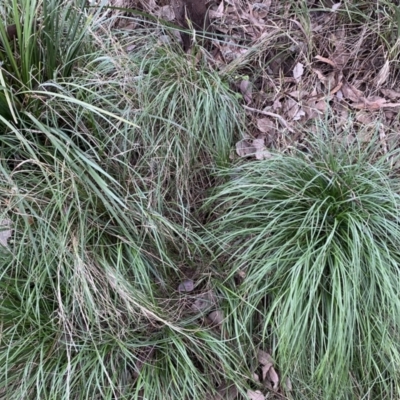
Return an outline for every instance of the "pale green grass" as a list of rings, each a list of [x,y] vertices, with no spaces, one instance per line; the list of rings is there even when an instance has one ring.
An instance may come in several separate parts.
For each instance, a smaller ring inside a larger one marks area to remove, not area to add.
[[[256,335],[273,347],[281,373],[288,376],[297,385],[306,385],[313,391],[307,395],[325,399],[354,398],[371,393],[372,398],[384,398],[392,393],[396,397],[400,394],[398,367],[400,360],[399,333],[400,311],[399,291],[400,287],[399,254],[400,238],[400,181],[388,160],[393,161],[392,155],[379,155],[379,142],[373,141],[366,147],[356,142],[348,146],[343,137],[331,134],[323,127],[321,137],[311,137],[305,152],[295,150],[285,155],[275,154],[272,159],[257,163],[240,164],[221,172],[227,182],[218,188],[209,201],[218,217],[209,225],[211,242],[219,255],[225,260],[226,284],[232,285],[232,278],[239,270],[245,273],[243,283],[234,290],[238,299],[243,299],[241,305],[235,305],[233,310],[238,328]]]
[[[12,219],[12,237],[0,253],[0,399],[211,399],[219,387],[235,385],[244,399],[247,387],[268,391],[250,377],[258,371],[257,348],[271,349],[280,378],[291,377],[294,398],[398,398],[398,327],[400,305],[398,298],[398,178],[375,142],[366,148],[357,145],[333,147],[311,137],[307,153],[294,150],[262,162],[232,162],[232,147],[249,126],[231,84],[251,72],[250,80],[264,79],[266,69],[275,58],[294,60],[291,47],[299,38],[283,24],[235,62],[216,72],[207,63],[205,50],[196,46],[190,54],[183,54],[167,23],[162,26],[170,41],[160,39],[158,25],[141,25],[131,32],[108,32],[109,23],[97,8],[85,9],[85,1],[10,1],[0,10],[8,23],[17,22],[18,40],[9,44],[0,25],[0,38],[5,44],[0,80],[0,220]],[[387,4],[379,27],[368,13],[369,28],[392,58],[396,59],[393,8]],[[216,297],[205,312],[196,312],[190,305],[208,291]],[[221,309],[225,317],[218,330],[206,324],[207,311]],[[189,270],[195,278],[193,293],[179,293],[177,289]],[[350,6],[340,13],[343,20],[359,25],[360,10]],[[306,23],[310,16],[300,2],[290,9]],[[312,59],[315,39],[310,36],[306,55]],[[239,279],[235,274],[239,269],[246,274]],[[202,221],[215,219],[204,228]]]
[[[37,53],[49,62],[39,71],[35,56],[26,60],[27,75],[8,76],[7,87],[12,113],[6,112],[0,117],[2,132],[0,139],[0,219],[11,218],[13,234],[1,255],[1,285],[0,397],[10,399],[133,399],[137,398],[200,399],[213,392],[221,381],[244,380],[247,369],[225,341],[212,331],[201,326],[203,315],[192,312],[177,288],[182,276],[179,268],[196,268],[194,257],[200,245],[193,242],[197,235],[188,232],[190,209],[195,207],[203,193],[203,185],[193,192],[189,181],[208,179],[204,168],[212,169],[228,160],[230,144],[240,127],[241,121],[235,97],[217,73],[209,72],[182,54],[175,54],[172,49],[148,42],[138,35],[139,51],[131,55],[121,53],[101,37],[89,36],[79,8],[71,8],[67,17],[61,8],[43,9],[47,29],[39,28],[37,39],[49,51]],[[17,50],[10,47],[7,54],[18,64]],[[15,72],[12,62],[4,66],[9,73]],[[51,52],[52,43],[61,52]],[[157,75],[156,68],[169,72]],[[207,269],[207,258],[204,254],[202,261]]]

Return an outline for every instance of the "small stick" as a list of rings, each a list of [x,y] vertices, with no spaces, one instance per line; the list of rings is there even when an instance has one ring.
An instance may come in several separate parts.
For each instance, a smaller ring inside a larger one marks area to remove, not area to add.
[[[274,113],[261,110],[252,108],[245,105],[242,106],[247,110],[258,113],[275,118],[279,120],[283,126],[287,128],[290,132],[294,133],[295,131],[291,128],[289,126],[287,122],[283,117],[279,115]]]

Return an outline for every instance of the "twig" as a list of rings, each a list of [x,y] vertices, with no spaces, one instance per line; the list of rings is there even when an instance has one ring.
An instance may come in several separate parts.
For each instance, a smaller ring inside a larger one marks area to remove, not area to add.
[[[247,110],[258,113],[275,118],[276,118],[280,121],[283,126],[287,128],[290,132],[294,133],[295,131],[291,128],[289,126],[287,122],[283,117],[279,115],[274,113],[261,110],[252,108],[245,105],[242,106]]]

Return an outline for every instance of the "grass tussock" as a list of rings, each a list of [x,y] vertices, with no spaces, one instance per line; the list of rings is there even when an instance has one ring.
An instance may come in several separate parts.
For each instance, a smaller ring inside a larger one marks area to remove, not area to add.
[[[66,36],[63,40],[86,51],[84,58],[73,57],[73,79],[59,67],[65,63],[55,54],[47,52],[57,71],[51,76],[42,73],[37,86],[22,82],[7,93],[18,101],[19,90],[29,101],[0,116],[3,131],[0,140],[0,221],[10,221],[11,236],[1,254],[1,324],[0,359],[3,366],[0,381],[1,393],[8,399],[37,398],[79,399],[148,398],[203,398],[223,381],[237,379],[235,372],[241,363],[236,354],[210,329],[200,329],[203,313],[191,311],[177,289],[182,276],[180,268],[195,269],[192,254],[199,246],[184,229],[187,215],[202,193],[190,191],[189,180],[206,179],[204,164],[211,168],[227,160],[230,142],[240,123],[235,97],[217,74],[204,71],[184,56],[154,42],[150,49],[143,39],[137,38],[141,49],[134,58],[122,53],[115,57],[116,48],[104,41],[100,51],[89,36]],[[55,27],[60,15],[54,11],[47,18],[54,17]],[[207,265],[207,254],[202,261]],[[81,14],[77,11],[78,25]]]
[[[321,136],[310,138],[304,151],[295,150],[286,154],[275,154],[271,159],[256,163],[239,164],[220,173],[226,180],[209,200],[217,217],[209,224],[210,240],[216,252],[225,259],[227,282],[239,271],[246,277],[236,289],[237,295],[245,300],[236,316],[246,329],[272,345],[282,373],[309,388],[308,396],[312,398],[361,398],[369,393],[375,398],[390,398],[390,393],[398,393],[398,366],[400,359],[399,337],[400,305],[398,294],[399,289],[400,201],[398,175],[391,170],[390,155],[378,155],[376,141],[364,146],[359,143],[348,144],[340,137],[324,132]]]

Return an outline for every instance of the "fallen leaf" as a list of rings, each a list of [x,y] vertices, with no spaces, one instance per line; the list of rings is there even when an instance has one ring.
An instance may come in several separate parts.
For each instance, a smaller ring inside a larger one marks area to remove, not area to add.
[[[194,288],[194,284],[193,280],[186,280],[179,284],[178,289],[179,292],[191,292]]]
[[[191,307],[192,310],[196,312],[201,312],[206,310],[213,306],[217,303],[215,294],[211,291],[205,293],[199,294],[194,302]]]
[[[238,270],[237,274],[238,278],[242,281],[246,278],[246,272],[243,270]]]
[[[302,63],[298,62],[295,66],[293,70],[293,76],[297,82],[300,82],[302,76],[304,71],[304,65]]]
[[[261,3],[255,3],[252,5],[253,11],[259,18],[265,18],[268,14],[271,6],[272,0],[263,0],[263,2]]]
[[[341,91],[342,93],[344,98],[350,100],[354,102],[358,102],[363,96],[363,92],[359,90],[353,86],[349,84],[345,84],[341,87]]]
[[[309,97],[309,92],[305,90],[296,90],[288,93],[290,97],[291,97],[299,101],[303,99],[304,98]]]
[[[292,389],[292,384],[290,378],[288,377],[286,377],[285,386],[286,387],[286,391],[290,391],[288,392],[292,391],[293,387]]]
[[[241,157],[247,157],[247,156],[255,154],[256,150],[256,149],[248,139],[244,139],[236,143],[236,153]]]
[[[258,350],[258,360],[261,365],[262,365],[261,369],[262,373],[262,381],[264,381],[268,374],[270,369],[273,365],[273,360],[270,354],[262,350]]]
[[[295,132],[294,131],[289,125],[283,117],[278,114],[274,113],[268,111],[255,109],[244,105],[243,107],[247,110],[258,113],[275,118],[276,118],[280,121],[283,126],[291,132]]]
[[[247,393],[248,396],[250,400],[265,400],[265,396],[261,392],[257,390],[257,391],[248,390]]]
[[[272,367],[273,367],[272,363],[268,363],[270,364],[263,365],[261,368],[262,374],[262,381],[265,381],[266,378],[268,373],[271,368]]]
[[[261,118],[257,119],[257,128],[263,133],[268,133],[271,131],[275,131],[275,125],[274,121],[269,118]]]
[[[274,368],[275,367],[271,367],[268,372],[269,378],[273,385],[273,389],[276,390],[278,387],[279,381],[279,377]]]
[[[316,59],[321,62],[326,63],[334,67],[335,69],[337,66],[337,64],[333,61],[328,58],[326,58],[318,55],[314,57],[316,58],[314,59]]]
[[[236,399],[239,393],[238,392],[238,388],[234,385],[230,385],[229,387],[227,383],[223,381],[219,386],[217,390],[217,394],[213,396],[206,399],[204,400],[232,400]]]
[[[343,84],[344,83],[340,82],[330,91],[330,95],[332,95],[340,91],[340,90],[343,85]]]
[[[303,106],[303,108],[306,113],[307,120],[316,118],[323,113],[324,110],[320,110],[321,105],[323,104],[325,109],[326,105],[325,101],[323,101],[317,102],[313,100],[308,100]]]
[[[315,103],[314,107],[316,107],[314,108],[320,111],[324,111],[322,112],[326,111],[327,105],[327,100],[323,99],[324,100],[321,100]]]
[[[357,112],[355,117],[357,121],[363,124],[367,125],[373,123],[373,122],[375,118],[369,113],[363,110]]]
[[[252,101],[252,87],[251,82],[247,79],[245,79],[240,82],[240,90],[247,104],[250,104]]]
[[[281,103],[280,98],[276,99],[273,103],[273,106],[272,107],[275,111],[278,110],[282,108],[282,101]]]
[[[264,139],[254,139],[253,142],[253,146],[254,146],[256,150],[255,155],[256,159],[260,160],[272,158],[272,154],[267,150],[266,149],[264,145]]]
[[[371,111],[374,110],[378,110],[384,107],[389,108],[393,108],[400,107],[400,103],[387,103],[386,99],[380,97],[374,96],[368,99],[366,98],[361,98],[359,103],[352,104],[352,108],[353,107],[357,109],[367,109]]]
[[[396,115],[396,113],[391,111],[385,111],[385,116],[388,121],[391,121]]]
[[[11,237],[12,233],[12,229],[10,229],[13,222],[9,219],[2,219],[4,220],[0,220],[0,245],[5,246],[3,247],[8,247],[8,239]]]
[[[349,118],[349,109],[347,105],[341,102],[336,101],[332,104],[332,108],[335,112],[336,116],[335,121],[335,127],[338,129],[350,123],[351,121]]]
[[[175,13],[173,8],[171,5],[168,5],[161,7],[159,11],[155,13],[158,16],[163,19],[167,21],[171,21],[175,19]]]
[[[384,83],[385,83],[389,75],[390,69],[390,67],[389,60],[386,60],[383,66],[377,75],[375,79],[375,85],[379,87],[380,86]]]
[[[262,365],[273,364],[273,360],[271,355],[268,353],[264,351],[259,349],[257,355],[258,362]]]
[[[219,310],[217,310],[208,314],[208,319],[211,324],[216,325],[221,325],[224,319],[224,315],[223,311]]]
[[[322,72],[321,70],[314,68],[312,70],[317,76],[319,80],[323,83],[325,83],[326,79],[326,78]]]
[[[338,10],[340,8],[341,4],[340,2],[338,3],[333,4],[331,8],[332,12],[334,12]]]
[[[305,117],[305,113],[300,106],[296,101],[289,97],[288,97],[284,103],[283,107],[288,116],[288,119],[293,121],[300,120],[304,115]]]
[[[384,96],[388,97],[391,100],[395,100],[399,98],[400,98],[400,92],[394,91],[396,90],[388,89],[380,89],[380,90]]]

